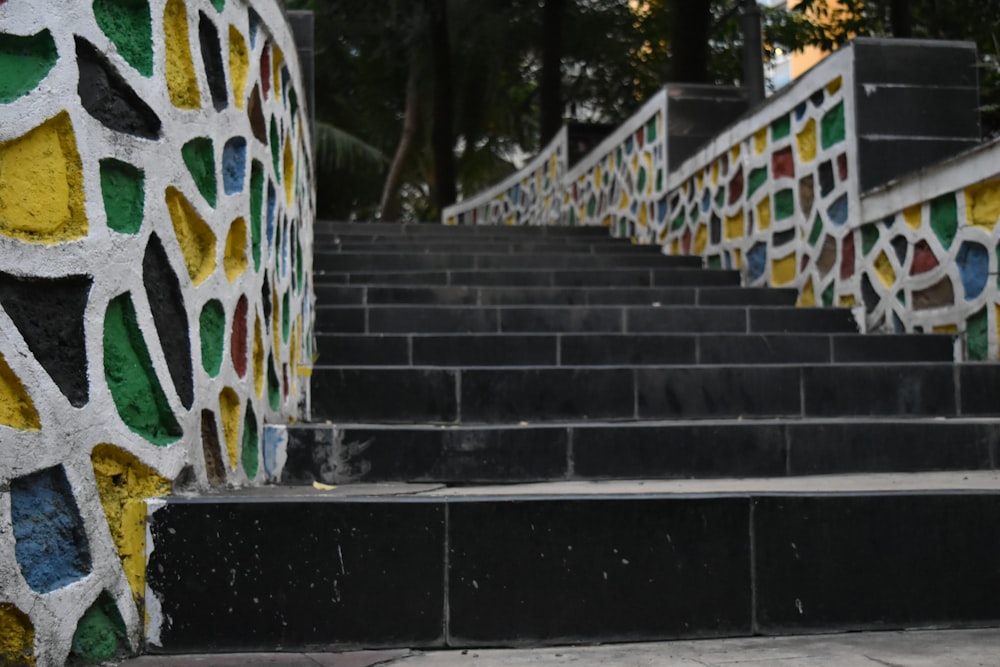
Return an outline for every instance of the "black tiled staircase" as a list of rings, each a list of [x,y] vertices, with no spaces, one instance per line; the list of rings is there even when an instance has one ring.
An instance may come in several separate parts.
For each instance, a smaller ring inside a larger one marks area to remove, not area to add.
[[[951,336],[860,335],[848,310],[794,308],[794,290],[740,288],[738,272],[701,269],[696,259],[670,257],[608,237],[602,228],[507,228],[317,223],[316,279],[319,364],[313,373],[313,423],[292,428],[282,486],[216,496],[174,497],[152,515],[149,584],[164,618],[155,651],[273,650],[321,646],[466,646],[618,641],[926,626],[986,625],[1000,622],[1000,486],[995,475],[1000,437],[1000,365],[955,363]],[[314,491],[314,480],[338,488]]]

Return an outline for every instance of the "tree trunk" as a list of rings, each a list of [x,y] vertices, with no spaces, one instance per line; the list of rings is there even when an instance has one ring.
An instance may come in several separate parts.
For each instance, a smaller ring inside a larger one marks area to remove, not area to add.
[[[890,19],[892,35],[899,38],[907,38],[912,36],[912,18],[910,4],[910,0],[891,0],[890,7]]]
[[[698,83],[708,83],[708,48],[711,25],[710,0],[670,0],[670,14],[672,25],[670,47],[671,51],[669,80],[675,82]]]
[[[425,0],[429,22],[429,32],[433,78],[433,108],[432,139],[435,179],[435,204],[439,213],[447,206],[454,202],[456,197],[452,127],[452,112],[451,69],[446,0]]]
[[[417,80],[417,72],[416,57],[411,60],[406,87],[405,106],[402,131],[399,142],[384,185],[380,206],[379,218],[384,221],[395,221],[399,219],[401,211],[400,202],[400,190],[402,183],[403,170],[411,149],[417,125],[418,107]]]
[[[540,145],[545,146],[557,133],[562,123],[561,80],[562,32],[562,23],[564,14],[565,0],[546,0],[543,12],[542,39],[542,66],[540,88]]]

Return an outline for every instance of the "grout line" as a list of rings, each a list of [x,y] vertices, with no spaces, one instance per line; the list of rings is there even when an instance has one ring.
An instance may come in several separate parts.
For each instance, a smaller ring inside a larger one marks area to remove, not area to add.
[[[791,461],[792,457],[791,446],[791,442],[792,438],[791,433],[791,429],[792,425],[785,423],[782,427],[784,437],[785,453],[785,472],[786,476],[791,476]]]
[[[638,394],[639,394],[638,387],[638,381],[637,374],[639,369],[636,367],[632,367],[632,380],[633,402],[633,418],[638,419],[639,417]]]
[[[961,389],[961,383],[960,364],[953,364],[952,367],[955,410],[955,416],[962,416]]]
[[[805,366],[798,366],[799,386],[800,412],[801,418],[806,416],[806,400],[804,369],[805,371]]]
[[[414,365],[413,344],[413,334],[408,334],[406,338],[407,342],[408,359],[410,367]]]
[[[575,429],[569,425],[566,430],[567,434],[566,467],[566,479],[572,479],[575,477],[575,464],[574,437]]]
[[[454,370],[455,384],[456,413],[455,418],[455,423],[458,424],[462,422],[462,404],[461,399],[462,373],[461,369]]]
[[[370,309],[368,306],[364,306],[364,333],[371,333],[370,328]]]
[[[561,345],[563,336],[559,333],[556,333],[555,338],[556,366],[562,366],[562,354]]]

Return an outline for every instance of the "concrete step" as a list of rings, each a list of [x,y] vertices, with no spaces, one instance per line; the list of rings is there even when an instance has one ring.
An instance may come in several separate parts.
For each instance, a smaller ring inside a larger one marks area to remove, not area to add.
[[[850,420],[808,419],[601,422],[543,423],[441,426],[342,423],[288,426],[288,457],[281,475],[281,484],[338,484],[362,482],[518,483],[557,480],[656,478],[782,477],[802,475],[995,469],[1000,441],[1000,420],[965,418],[936,419],[859,418]]]
[[[642,268],[701,268],[702,259],[697,257],[627,252],[592,254],[569,253],[551,254],[479,254],[425,253],[421,254],[362,252],[318,252],[314,253],[313,263],[314,269],[326,271],[387,271],[502,269],[582,269],[594,267],[621,268],[631,267]]]
[[[431,488],[422,485],[342,487],[329,491],[276,487],[212,496],[175,496],[151,504],[146,602],[154,648],[163,652],[299,649],[310,646],[457,647],[624,641],[991,624],[1000,619],[1000,571],[996,566],[1000,532],[988,528],[1000,522],[1000,480],[996,473],[959,472],[906,475],[872,475],[743,480],[653,481]]]
[[[934,361],[946,362],[953,360],[953,338],[946,335],[777,334],[568,334],[558,333],[512,334],[320,334],[316,336],[319,363],[325,366],[515,366],[538,365],[552,366],[607,365],[730,365]]]
[[[411,271],[339,271],[317,270],[315,276],[316,284],[371,284],[436,285],[551,287],[608,287],[613,286],[636,287],[701,286],[739,286],[741,278],[738,271],[726,270],[683,268],[616,268],[594,267],[590,269],[522,269]]]
[[[798,417],[925,416],[994,416],[1000,414],[1000,365],[929,363],[872,363],[841,365],[676,366],[484,367],[316,367],[313,372],[312,414],[317,420],[404,423],[508,423],[547,421]]]
[[[700,332],[735,333],[814,332],[856,332],[857,328],[851,310],[830,308],[810,309],[775,306],[560,306],[431,306],[377,305],[355,306],[316,306],[316,331],[320,333],[463,333],[582,332],[597,333]]]
[[[524,287],[518,288],[420,285],[316,285],[315,291],[318,302],[324,305],[401,304],[472,305],[524,305],[541,304],[564,305],[626,305],[794,305],[797,297],[795,289],[726,287],[655,287],[645,288],[607,287],[573,288]]]

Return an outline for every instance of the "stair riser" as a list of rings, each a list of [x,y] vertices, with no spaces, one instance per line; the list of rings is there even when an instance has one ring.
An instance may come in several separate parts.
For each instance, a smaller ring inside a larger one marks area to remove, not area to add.
[[[417,286],[407,287],[356,286],[318,285],[315,290],[318,301],[324,305],[400,304],[453,305],[648,305],[655,303],[663,305],[751,305],[793,306],[797,295],[794,290],[751,288],[532,288],[496,288]]]
[[[317,335],[318,364],[323,366],[378,365],[407,366],[514,366],[537,365],[555,366],[622,365],[746,365],[924,361],[945,362],[952,360],[952,340],[943,336],[894,336],[766,334],[727,335],[661,335],[649,334],[621,335],[582,334],[577,335],[543,334],[520,335],[511,333],[472,335]]]
[[[853,332],[857,330],[851,311],[843,309],[819,309],[731,307],[532,307],[442,307],[346,306],[342,307],[318,307],[316,311],[316,330],[320,333],[441,333],[593,332],[613,333],[686,332],[750,333],[789,332]]]
[[[344,421],[428,422],[437,423],[516,423],[520,421],[622,419],[690,419],[756,417],[925,416],[1000,415],[1000,403],[986,404],[981,398],[982,384],[962,384],[949,364],[858,365],[701,367],[446,369],[424,368],[317,368],[314,373],[312,403],[314,418]],[[1000,386],[1000,367],[993,367],[991,382]]]
[[[599,238],[609,238],[609,228],[592,226],[567,227],[563,226],[511,226],[505,227],[489,225],[473,226],[447,226],[435,224],[351,223],[322,221],[317,221],[314,225],[315,234],[335,234],[346,237],[368,237],[391,238],[409,237],[452,238],[479,238],[486,237],[509,238],[578,238],[582,237]]]
[[[740,284],[739,272],[718,270],[680,269],[609,269],[595,268],[591,270],[505,270],[483,271],[343,272],[317,272],[315,278],[318,284],[350,284],[361,285],[378,284],[507,287],[674,287],[697,286],[736,286]]]
[[[160,635],[163,651],[298,650],[318,645],[420,647],[641,640],[993,623],[1000,619],[1000,573],[995,565],[1000,533],[983,528],[1000,522],[1000,494],[974,491],[966,494],[930,494],[773,495],[354,500],[270,503],[172,500],[150,517],[152,542],[148,579],[165,620]]]
[[[404,254],[531,254],[535,253],[564,254],[570,253],[583,255],[609,253],[617,254],[626,252],[641,255],[663,255],[660,246],[632,244],[626,241],[614,240],[572,239],[542,242],[495,240],[453,241],[449,240],[435,241],[422,239],[399,242],[385,241],[362,243],[331,236],[315,238],[315,251],[325,253],[387,253],[394,252]]]
[[[885,421],[756,423],[750,421],[618,426],[524,426],[442,429],[412,427],[382,428],[359,426],[298,427],[291,430],[282,484],[374,482],[515,483],[566,480],[739,477],[777,477],[797,475],[994,469],[1000,435],[994,423]]]
[[[701,258],[628,253],[624,254],[592,254],[470,255],[442,253],[438,254],[410,254],[328,253],[316,252],[313,259],[313,269],[327,271],[403,271],[426,270],[560,269],[583,269],[595,267],[624,268],[628,267],[651,268],[700,268]]]

